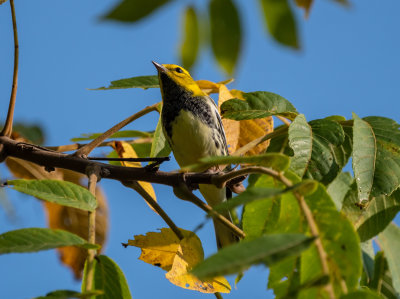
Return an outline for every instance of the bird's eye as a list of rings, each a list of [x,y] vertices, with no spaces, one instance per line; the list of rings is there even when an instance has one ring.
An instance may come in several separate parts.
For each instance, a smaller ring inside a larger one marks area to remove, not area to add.
[[[183,73],[183,70],[180,68],[178,67],[174,70],[179,73]]]

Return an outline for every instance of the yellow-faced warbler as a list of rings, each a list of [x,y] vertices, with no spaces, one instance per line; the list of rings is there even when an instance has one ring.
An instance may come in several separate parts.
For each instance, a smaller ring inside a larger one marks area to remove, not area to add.
[[[215,102],[206,94],[202,91],[186,70],[179,66],[170,64],[160,64],[153,62],[158,71],[159,80],[163,103],[161,115],[163,130],[165,136],[173,152],[175,158],[177,162],[181,167],[196,163],[201,158],[211,156],[217,156],[228,155],[228,149],[225,134],[219,113]],[[226,200],[226,188],[218,188],[212,185],[199,184],[200,191],[209,205],[214,206]],[[238,241],[238,238],[226,226],[214,219],[214,224],[218,249]],[[226,218],[232,220],[229,211],[223,214]]]

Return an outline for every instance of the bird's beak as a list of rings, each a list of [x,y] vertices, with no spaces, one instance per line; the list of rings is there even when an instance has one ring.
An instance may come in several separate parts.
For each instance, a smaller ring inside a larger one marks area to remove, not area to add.
[[[165,73],[169,70],[162,65],[154,61],[152,61],[152,62],[158,71],[158,72],[163,73]]]

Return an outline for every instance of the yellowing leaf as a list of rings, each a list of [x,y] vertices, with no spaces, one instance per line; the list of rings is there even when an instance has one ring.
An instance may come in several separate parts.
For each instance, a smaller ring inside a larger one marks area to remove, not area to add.
[[[245,145],[253,140],[265,135],[273,131],[273,118],[271,116],[259,119],[245,120],[238,121],[226,119],[222,119],[229,147],[229,152],[232,154],[239,148]],[[220,85],[219,94],[219,99],[218,103],[220,108],[223,102],[232,98],[244,99],[242,93],[244,92],[237,90],[233,90],[229,91],[224,85]],[[269,140],[267,140],[253,148],[244,155],[248,156],[255,155],[265,152],[265,151],[269,144]]]
[[[235,120],[226,119],[222,119],[223,126],[225,131],[228,147],[229,153],[233,153],[237,148],[239,140],[240,132],[240,122]],[[219,108],[221,107],[222,103],[226,101],[235,97],[230,92],[225,85],[221,84],[219,87],[219,95],[218,104]]]
[[[117,153],[119,157],[124,158],[136,158],[138,157],[135,151],[131,145],[129,143],[121,141],[116,141],[113,143],[113,147]],[[156,195],[154,190],[151,184],[147,182],[144,182],[138,181],[138,183],[156,202]],[[131,162],[121,161],[121,165],[128,167],[141,167],[141,163],[139,162]],[[136,190],[135,188],[135,184],[125,184],[125,186],[127,186]],[[157,213],[153,208],[149,205],[152,210]],[[139,194],[141,193],[138,190]]]
[[[231,288],[227,280],[222,276],[213,279],[201,280],[187,272],[204,259],[203,252],[199,238],[192,237],[188,239],[186,238],[181,241],[173,262],[172,269],[166,274],[166,278],[172,283],[180,287],[205,293],[213,293],[217,292],[226,293],[230,292]]]
[[[222,85],[226,85],[234,81],[234,79],[229,79],[216,83],[211,81],[205,80],[197,80],[196,82],[198,85],[202,90],[204,92],[208,94],[217,93],[219,93],[219,87]]]
[[[204,259],[204,255],[201,242],[197,236],[192,232],[180,229],[184,236],[184,240],[179,240],[178,238],[170,228],[162,228],[160,232],[150,232],[145,235],[134,236],[134,240],[129,240],[128,245],[141,248],[141,254],[139,259],[145,262],[159,267],[167,271],[166,278],[172,283],[180,287],[206,293],[211,293],[220,292],[229,293],[231,288],[229,284],[224,277],[219,277],[212,279],[204,280],[200,280],[187,272]]]

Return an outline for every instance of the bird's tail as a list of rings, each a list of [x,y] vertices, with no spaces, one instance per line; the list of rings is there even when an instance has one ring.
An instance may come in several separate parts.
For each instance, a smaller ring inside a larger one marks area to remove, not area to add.
[[[214,219],[213,220],[218,250],[219,249],[229,245],[233,244],[239,241],[239,239],[231,230],[218,220]],[[226,193],[226,188],[218,188],[214,186],[210,185],[200,185],[199,187],[200,191],[209,205],[212,207],[227,200]],[[226,218],[232,222],[232,219],[229,211],[227,211],[221,214]]]

